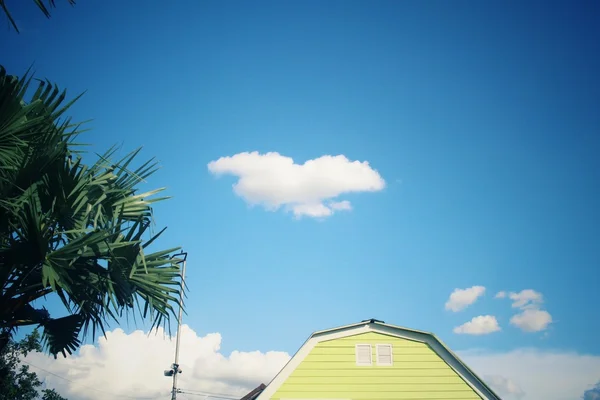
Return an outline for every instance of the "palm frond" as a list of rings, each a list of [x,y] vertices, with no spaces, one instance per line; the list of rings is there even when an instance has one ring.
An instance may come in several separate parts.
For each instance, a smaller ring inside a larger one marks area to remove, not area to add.
[[[55,0],[48,0],[47,5],[41,0],[33,0],[34,3],[47,19],[51,17],[50,8],[56,8]],[[5,0],[0,0],[0,7],[8,19],[10,23],[17,33],[21,33],[20,32],[16,23],[16,22],[12,16],[5,3]],[[66,0],[72,6],[76,5],[76,0]]]
[[[50,353],[56,358],[57,354],[61,352],[65,358],[67,353],[72,354],[81,344],[79,338],[79,334],[82,328],[84,320],[80,314],[74,314],[64,317],[55,319],[51,319],[41,324],[44,328],[42,338],[44,344]]]
[[[130,313],[151,319],[153,325],[166,324],[174,314],[180,288],[180,260],[170,257],[178,248],[145,253],[151,244],[155,245],[164,230],[152,235],[150,229],[153,223],[153,205],[168,198],[160,195],[162,188],[138,193],[138,186],[156,171],[157,165],[153,158],[134,168],[140,148],[116,161],[112,160],[119,148],[113,147],[99,157],[94,164],[84,164],[82,157],[72,151],[73,140],[80,132],[80,126],[63,117],[73,102],[66,102],[66,92],[46,80],[40,81],[29,101],[24,100],[33,77],[28,73],[20,79],[9,75],[0,66],[0,284],[2,291],[0,298],[0,324],[7,329],[25,325],[40,325],[44,327],[49,349],[53,354],[69,352],[78,346],[79,335],[103,333],[108,323]],[[39,298],[50,292],[56,293],[73,318],[53,319],[44,312],[31,308],[29,299]],[[61,327],[67,330],[63,337],[57,330]]]

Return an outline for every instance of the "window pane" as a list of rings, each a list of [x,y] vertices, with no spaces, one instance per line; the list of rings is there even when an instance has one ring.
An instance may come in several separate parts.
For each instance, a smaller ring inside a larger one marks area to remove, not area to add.
[[[377,345],[377,363],[381,365],[392,365],[392,346],[390,345]]]
[[[371,345],[356,345],[356,360],[357,364],[371,364]]]

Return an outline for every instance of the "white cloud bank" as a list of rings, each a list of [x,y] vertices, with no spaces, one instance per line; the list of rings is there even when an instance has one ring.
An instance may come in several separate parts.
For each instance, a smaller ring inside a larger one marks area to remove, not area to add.
[[[85,345],[80,349],[79,354],[65,359],[61,356],[56,360],[43,354],[35,353],[28,355],[25,360],[33,365],[68,379],[72,382],[51,375],[32,367],[33,371],[46,379],[47,386],[54,388],[70,400],[104,400],[114,395],[134,398],[161,399],[169,398],[173,378],[164,377],[163,371],[169,368],[173,361],[176,340],[164,336],[162,329],[149,335],[141,331],[135,331],[127,335],[121,328],[107,333],[107,339],[100,338],[95,346]],[[290,358],[286,352],[246,352],[234,351],[228,357],[219,352],[222,340],[219,332],[200,337],[185,324],[181,336],[180,367],[182,371],[178,378],[178,387],[182,390],[198,391],[216,394],[236,395],[239,399],[261,383],[268,383]]]
[[[543,351],[532,349],[521,349],[508,352],[500,353],[481,351],[458,351],[458,355],[501,396],[503,400],[570,400],[581,399],[585,391],[589,391],[588,399],[594,399],[592,391],[595,383],[600,379],[600,355],[584,355],[573,352],[555,351]]]
[[[454,289],[445,305],[445,309],[455,312],[461,311],[471,305],[480,297],[484,295],[486,289],[482,286],[474,286],[464,289]]]
[[[350,202],[346,200],[337,200],[338,196],[348,193],[381,191],[385,186],[385,181],[376,170],[372,169],[368,162],[351,161],[343,155],[334,156],[328,155],[307,161],[303,164],[296,164],[293,159],[274,152],[263,154],[256,152],[244,152],[222,158],[208,163],[208,170],[215,175],[233,175],[239,179],[233,186],[233,191],[251,205],[261,205],[268,210],[274,211],[283,207],[298,217],[304,216],[316,218],[327,217],[338,211],[348,211],[352,209]]]
[[[526,332],[539,332],[547,329],[553,321],[551,314],[547,311],[542,309],[544,300],[542,294],[532,289],[526,289],[519,292],[513,292],[507,293],[503,291],[497,293],[495,297],[502,299],[508,297],[512,302],[512,308],[516,308],[521,311],[517,314],[513,315],[510,320],[510,324],[515,326]]]
[[[53,387],[70,400],[101,400],[113,398],[160,399],[169,398],[171,379],[163,376],[163,370],[167,369],[173,361],[174,341],[160,333],[148,335],[139,330],[127,335],[120,328],[107,333],[108,340],[101,338],[95,346],[85,345],[77,355],[64,359],[60,357],[56,360],[43,354],[35,353],[27,355],[26,361],[64,378],[68,381],[32,367],[46,383],[48,387]],[[586,355],[568,352],[529,350],[525,349],[502,353],[475,351],[458,352],[459,356],[480,376],[484,378],[505,400],[561,400],[580,399],[587,389],[587,400],[595,400],[594,384],[600,380],[600,356]],[[268,383],[290,358],[288,353],[275,351],[263,352],[245,352],[235,351],[227,356],[220,352],[221,334],[215,333],[200,337],[185,324],[182,329],[180,362],[183,373],[179,375],[179,387],[183,390],[231,395],[240,398],[261,383]],[[196,398],[190,394],[181,398]],[[222,400],[209,397],[208,400]]]
[[[464,324],[454,328],[453,332],[458,334],[481,335],[489,334],[495,332],[500,331],[500,327],[497,320],[495,316],[487,315],[483,315],[472,318],[471,321],[464,323]]]

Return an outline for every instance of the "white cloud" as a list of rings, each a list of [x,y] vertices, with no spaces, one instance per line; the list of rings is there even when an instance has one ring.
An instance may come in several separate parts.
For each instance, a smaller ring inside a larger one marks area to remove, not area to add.
[[[464,324],[454,328],[453,332],[459,334],[481,335],[488,334],[499,331],[500,329],[499,325],[496,318],[490,315],[483,315],[472,318],[471,321],[464,323]]]
[[[351,211],[351,203],[346,200],[337,201],[338,196],[348,193],[381,191],[385,186],[385,181],[376,170],[372,169],[368,162],[351,161],[343,155],[333,156],[327,155],[307,161],[303,164],[296,164],[293,159],[274,152],[263,154],[256,152],[245,152],[211,161],[208,165],[209,171],[216,175],[233,175],[239,179],[233,186],[235,193],[251,205],[261,205],[268,210],[274,211],[283,207],[298,217],[305,216],[318,218],[327,217],[338,211]]]
[[[525,393],[521,387],[511,380],[498,375],[493,375],[489,376],[485,376],[484,379],[487,384],[498,394],[503,397],[512,397],[516,399],[522,399],[525,395]]]
[[[39,353],[28,354],[26,361],[71,381],[67,381],[32,367],[47,384],[71,400],[101,400],[109,398],[123,398],[111,394],[136,398],[164,399],[169,397],[171,379],[163,376],[163,371],[173,362],[174,341],[160,333],[148,335],[138,330],[126,335],[120,328],[107,333],[108,340],[100,339],[97,344],[84,346],[77,355],[64,359],[60,356],[57,360]],[[460,357],[480,376],[493,387],[504,400],[563,400],[580,398],[587,391],[585,400],[596,400],[594,385],[600,378],[600,356],[579,354],[574,352],[546,351],[531,349],[521,349],[502,353],[474,350],[457,352]],[[227,356],[220,352],[221,334],[215,333],[200,337],[185,324],[182,329],[180,362],[183,372],[179,377],[179,387],[183,390],[242,396],[262,382],[267,383],[275,376],[290,358],[287,353],[278,351],[258,352],[245,352],[235,351]],[[209,396],[208,400],[220,400]]]
[[[474,286],[469,288],[463,289],[455,289],[451,294],[448,300],[445,304],[445,309],[450,311],[456,312],[460,311],[464,309],[475,302],[478,298],[484,294],[486,289],[482,286]]]
[[[586,390],[590,390],[600,378],[600,355],[586,355],[573,352],[557,351],[544,351],[532,349],[521,349],[503,353],[483,351],[461,351],[457,352],[460,358],[490,385],[505,400],[563,400],[580,399]]]
[[[348,210],[348,211],[352,209],[350,202],[346,200],[343,201],[330,203],[330,208],[334,210]]]
[[[510,323],[515,326],[526,332],[538,332],[546,329],[552,321],[552,317],[548,312],[544,310],[534,309],[526,309],[520,313],[515,315],[510,319]]]
[[[496,300],[497,299],[504,299],[507,295],[505,291],[501,291],[499,292],[495,295]]]
[[[547,311],[541,309],[544,301],[543,294],[532,289],[526,289],[519,292],[510,292],[507,296],[513,302],[512,307],[522,310],[517,314],[513,315],[510,320],[510,324],[519,328],[525,332],[537,332],[545,330],[553,322],[551,314]],[[505,292],[499,292],[495,297],[502,298],[507,297]]]
[[[326,207],[323,203],[315,204],[301,204],[292,206],[292,211],[296,217],[307,216],[316,218],[327,217],[332,215],[336,211],[348,211],[352,210],[350,202],[346,200],[338,202],[330,202]]]
[[[31,369],[46,379],[47,387],[53,387],[70,400],[101,400],[113,397],[105,392],[117,395],[150,398],[168,398],[172,382],[171,378],[163,377],[163,371],[173,363],[175,340],[163,335],[163,330],[148,335],[139,330],[127,335],[121,328],[107,333],[107,339],[100,338],[95,346],[87,345],[80,349],[79,354],[66,358],[60,357],[56,360],[43,354],[35,353],[29,354],[25,360],[36,366],[68,379],[72,382],[51,375],[32,367]],[[215,333],[200,337],[185,324],[182,328],[181,342],[180,367],[183,371],[178,378],[180,389],[239,396],[240,398],[261,383],[268,383],[291,357],[285,352],[249,352],[233,351],[228,357],[220,352],[222,339],[220,334]]]
[[[540,306],[543,302],[543,298],[542,294],[531,289],[525,289],[518,293],[512,292],[509,294],[509,298],[513,301],[512,308],[519,308],[523,309],[528,308],[536,308]]]

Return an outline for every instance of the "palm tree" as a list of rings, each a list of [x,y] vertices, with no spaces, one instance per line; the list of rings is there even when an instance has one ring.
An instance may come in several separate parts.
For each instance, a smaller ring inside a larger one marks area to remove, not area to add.
[[[153,224],[152,204],[165,198],[152,197],[163,189],[138,194],[137,186],[156,170],[156,163],[151,159],[133,171],[129,168],[139,151],[135,151],[119,161],[111,161],[117,149],[112,148],[91,165],[85,164],[74,140],[80,132],[80,126],[63,117],[64,113],[77,99],[65,104],[66,93],[48,81],[41,81],[29,101],[25,101],[32,78],[29,71],[20,79],[10,75],[0,65],[0,287],[0,330],[5,345],[19,327],[33,324],[42,328],[44,342],[51,355],[71,353],[80,345],[80,334],[103,332],[108,322],[137,309],[143,318],[151,317],[152,326],[167,325],[180,289],[180,259],[172,257],[177,248],[148,252],[148,248],[164,230],[150,236]],[[58,295],[69,315],[53,319],[45,308],[36,306],[39,300],[50,294]]]
[[[51,15],[49,10],[56,7],[55,0],[47,0],[45,5],[43,0],[32,0],[35,4],[44,15],[49,19]],[[6,0],[0,0],[0,7],[8,19],[10,23],[17,33],[19,33],[19,30],[16,24],[16,22],[13,18],[5,3]],[[77,2],[74,0],[67,0],[68,3],[73,6]]]

